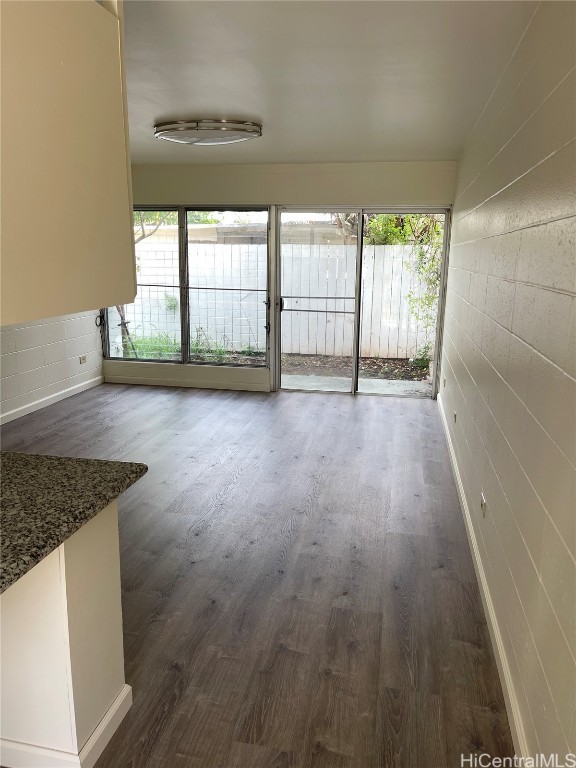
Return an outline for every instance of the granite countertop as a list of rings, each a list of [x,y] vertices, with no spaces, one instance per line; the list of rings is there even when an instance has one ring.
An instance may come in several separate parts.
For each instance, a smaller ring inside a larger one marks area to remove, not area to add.
[[[147,472],[146,464],[3,452],[0,455],[0,466],[2,475],[0,527],[0,594],[50,553]]]

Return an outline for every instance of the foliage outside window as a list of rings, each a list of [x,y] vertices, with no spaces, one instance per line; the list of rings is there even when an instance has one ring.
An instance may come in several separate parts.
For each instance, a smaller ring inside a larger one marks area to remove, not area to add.
[[[433,342],[437,318],[444,230],[444,214],[377,214],[366,216],[365,227],[365,242],[370,245],[393,245],[400,244],[412,246],[412,259],[407,266],[416,275],[419,285],[417,290],[410,290],[406,295],[412,313],[424,329],[425,341],[416,352],[414,359],[421,362],[422,367],[427,367],[429,362],[433,357]]]

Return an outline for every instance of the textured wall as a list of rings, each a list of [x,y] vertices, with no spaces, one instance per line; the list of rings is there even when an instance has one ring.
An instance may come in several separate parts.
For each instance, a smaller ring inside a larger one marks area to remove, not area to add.
[[[14,326],[4,326],[1,330],[1,418],[4,422],[18,417],[101,382],[102,378],[102,357],[100,333],[94,322],[96,311],[77,315],[71,315]],[[86,354],[87,362],[80,365],[79,357]]]
[[[540,4],[470,136],[459,168],[451,246],[442,373],[441,403],[451,438],[501,643],[501,653],[510,682],[511,710],[520,726],[519,746],[532,752],[576,752],[576,669],[575,422],[576,388],[575,331],[576,223],[575,178],[576,95],[575,58],[576,4],[548,2]],[[484,519],[480,507],[481,489],[488,499],[488,513]]]

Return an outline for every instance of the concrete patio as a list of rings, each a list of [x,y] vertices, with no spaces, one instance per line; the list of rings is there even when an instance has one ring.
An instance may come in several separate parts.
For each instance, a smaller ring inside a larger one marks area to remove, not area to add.
[[[359,378],[358,393],[364,394],[412,397],[432,397],[432,384],[427,381],[407,381],[370,378]],[[351,379],[346,377],[294,374],[283,374],[281,381],[281,389],[332,392],[342,392],[351,393]]]

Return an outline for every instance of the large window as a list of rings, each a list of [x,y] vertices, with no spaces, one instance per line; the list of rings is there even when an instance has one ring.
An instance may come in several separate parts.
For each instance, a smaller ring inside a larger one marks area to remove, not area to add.
[[[108,357],[115,358],[181,361],[181,320],[180,305],[178,212],[174,210],[151,211],[135,210],[134,215],[134,233],[136,256],[137,284],[137,295],[134,303],[108,308]]]
[[[267,295],[268,211],[224,210],[212,211],[184,209],[154,210],[135,209],[134,214],[134,234],[136,247],[137,293],[135,303],[107,308],[107,357],[151,361],[172,361],[189,363],[252,366],[266,366],[267,344]]]
[[[187,210],[187,226],[189,333],[189,362],[200,362],[248,365],[264,365],[266,361],[267,238],[268,226],[268,215],[266,211],[230,211],[209,213],[218,222],[211,225],[196,223],[201,212]]]

